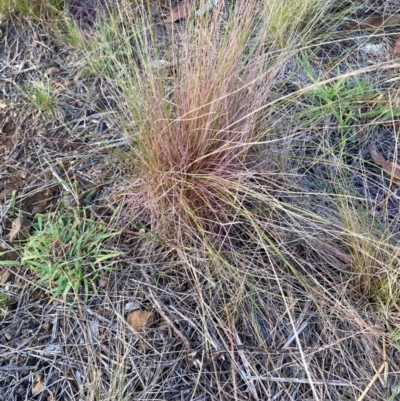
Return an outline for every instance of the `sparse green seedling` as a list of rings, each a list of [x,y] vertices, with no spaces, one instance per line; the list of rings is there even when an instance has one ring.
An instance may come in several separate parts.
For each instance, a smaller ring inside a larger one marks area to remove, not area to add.
[[[101,269],[108,271],[112,270],[113,261],[118,256],[118,252],[105,246],[105,241],[117,235],[117,233],[108,231],[101,224],[87,218],[84,212],[75,211],[74,215],[63,216],[59,215],[37,215],[33,227],[32,234],[22,250],[21,264],[28,266],[38,275],[38,281],[43,285],[55,296],[62,294],[64,300],[69,293],[80,294],[82,289],[86,299],[90,290],[96,291],[96,285],[95,281]]]
[[[303,54],[298,59],[312,82],[310,90],[306,90],[305,94],[311,104],[302,103],[306,108],[306,112],[310,119],[304,119],[309,123],[314,124],[323,121],[332,116],[336,119],[339,132],[343,134],[362,117],[365,117],[366,110],[366,106],[372,103],[378,94],[369,82],[362,80],[356,76],[350,78],[339,74],[335,81],[328,84],[318,83],[318,80],[313,73],[306,56]],[[376,110],[374,114],[379,115],[382,111]]]
[[[125,71],[124,65],[129,68],[129,61],[132,61],[132,47],[130,42],[130,38],[126,35],[118,35],[118,31],[123,28],[123,24],[121,18],[113,15],[111,15],[108,21],[98,25],[96,33],[92,38],[92,44],[86,47],[87,64],[89,72],[93,75],[100,75],[112,80],[122,78]],[[135,23],[141,25],[140,20]]]
[[[391,340],[395,345],[399,353],[400,351],[400,328],[396,328],[392,334],[391,336]]]
[[[48,16],[53,17],[60,13],[63,9],[65,4],[65,0],[2,0],[0,3],[0,13],[6,16],[13,12],[17,12],[21,15],[31,18],[35,20],[40,20],[43,18]]]
[[[393,391],[393,392],[389,399],[387,400],[390,401],[394,401],[396,400],[398,395],[400,394],[400,386],[397,386]]]
[[[64,15],[55,22],[52,30],[54,35],[59,42],[76,49],[81,50],[92,50],[92,43],[84,34],[74,19],[68,15]]]
[[[51,84],[48,80],[47,82],[35,82],[28,85],[28,91],[27,95],[26,95],[36,108],[42,112],[45,116],[49,115],[53,112],[55,105],[54,90],[51,86]]]
[[[362,119],[385,121],[399,115],[399,108],[394,108],[392,102],[388,99],[383,98],[380,92],[375,89],[372,84],[365,79],[353,74],[349,75],[338,72],[337,77],[333,82],[319,84],[318,79],[314,74],[312,70],[306,55],[303,52],[298,58],[299,62],[312,82],[310,89],[305,88],[305,95],[310,103],[301,102],[305,109],[304,121],[308,124],[315,124],[321,121],[324,121],[331,116],[336,120],[338,132],[342,135],[348,133],[351,128]]]
[[[266,0],[268,12],[268,22],[265,29],[268,30],[272,40],[278,44],[281,48],[289,47],[295,43],[301,31],[303,36],[312,35],[312,31],[309,31],[309,23],[323,14],[323,10],[326,5],[325,1],[321,0],[305,0],[300,2],[296,0],[281,1],[277,0]]]
[[[0,311],[6,309],[10,302],[10,300],[8,296],[2,291],[0,291]]]

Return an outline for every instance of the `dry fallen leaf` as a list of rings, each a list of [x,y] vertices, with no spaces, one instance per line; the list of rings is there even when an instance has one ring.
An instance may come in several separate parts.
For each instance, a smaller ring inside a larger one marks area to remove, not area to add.
[[[27,237],[29,229],[29,222],[26,216],[22,216],[24,217],[19,217],[12,221],[12,226],[9,235],[9,240],[12,244],[13,243],[15,239],[20,239],[18,240],[24,239]]]
[[[47,76],[52,77],[60,73],[62,71],[59,68],[55,67],[51,67],[47,69],[45,73]]]
[[[393,50],[395,53],[400,53],[400,38],[399,38],[395,41],[394,45]]]
[[[370,152],[372,158],[375,163],[382,167],[384,171],[388,173],[391,177],[391,180],[400,186],[400,166],[392,162],[387,161],[376,149],[375,147],[371,147]]]
[[[12,226],[10,231],[9,238],[9,239],[12,244],[17,237],[20,232],[22,227],[22,221],[21,217],[19,217],[12,221]]]
[[[400,25],[400,15],[386,15],[382,16],[370,16],[359,22],[346,22],[344,27],[348,30],[375,30],[375,29],[391,27],[398,26]]]
[[[103,288],[106,288],[107,287],[109,283],[109,279],[106,277],[101,277],[99,280],[99,286]]]
[[[141,310],[139,309],[132,312],[128,315],[127,321],[128,323],[134,330],[138,331],[149,327],[154,323],[155,319],[155,314],[152,312],[145,310]]]
[[[172,23],[188,16],[190,12],[192,4],[192,0],[181,0],[176,7],[174,7],[169,15],[169,16],[164,19],[164,22],[168,23]]]
[[[7,107],[7,104],[1,100],[0,101],[0,109],[3,109]]]
[[[10,270],[6,269],[4,269],[2,273],[0,275],[0,283],[3,284],[7,283],[8,282],[12,279],[13,275],[13,274]]]
[[[36,395],[43,391],[45,387],[43,383],[40,381],[33,387],[32,391],[32,395]]]

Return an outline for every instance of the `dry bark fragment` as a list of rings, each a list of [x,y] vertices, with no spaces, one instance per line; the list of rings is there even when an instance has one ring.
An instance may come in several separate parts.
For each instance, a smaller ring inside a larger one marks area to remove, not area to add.
[[[192,4],[192,0],[183,0],[179,2],[177,6],[172,9],[170,15],[164,19],[165,24],[166,23],[172,23],[188,16],[190,12]]]
[[[400,38],[399,38],[395,41],[394,45],[393,50],[395,53],[400,53]]]
[[[370,16],[361,21],[357,22],[346,22],[344,27],[348,30],[375,30],[381,28],[394,27],[400,25],[400,15],[385,15],[381,16]]]
[[[13,275],[13,274],[10,270],[6,269],[5,268],[1,275],[0,276],[0,283],[3,284],[7,283],[8,282],[12,279]]]
[[[400,186],[400,166],[399,166],[395,163],[387,161],[376,149],[375,147],[371,147],[370,152],[372,158],[375,163],[382,167],[384,171],[388,173],[391,176],[391,180]]]

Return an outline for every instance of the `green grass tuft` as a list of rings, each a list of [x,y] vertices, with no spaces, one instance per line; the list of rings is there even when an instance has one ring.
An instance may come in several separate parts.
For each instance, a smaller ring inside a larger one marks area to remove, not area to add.
[[[54,17],[60,14],[60,13],[64,8],[66,1],[64,0],[0,0],[0,14],[6,17],[12,13],[18,12],[19,15],[30,18],[34,20],[41,20],[47,17]]]
[[[112,271],[112,263],[119,253],[112,249],[105,247],[104,242],[118,234],[107,231],[99,224],[87,218],[84,212],[75,211],[73,215],[54,216],[37,215],[33,227],[32,234],[22,248],[21,265],[29,266],[38,276],[38,283],[55,296],[62,294],[64,300],[70,293],[79,295],[82,291],[87,299],[91,290],[96,293],[96,280],[101,270]]]

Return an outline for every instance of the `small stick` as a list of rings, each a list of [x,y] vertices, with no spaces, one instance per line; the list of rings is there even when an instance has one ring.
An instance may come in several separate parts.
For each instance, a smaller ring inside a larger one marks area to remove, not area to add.
[[[9,76],[13,76],[21,74],[32,71],[36,70],[41,66],[33,66],[28,68],[16,71],[11,71],[4,73]]]
[[[294,378],[274,377],[270,377],[260,375],[262,376],[247,376],[246,379],[251,380],[272,381],[270,382],[286,383],[309,384],[310,380],[307,378]],[[324,385],[326,384],[332,386],[340,386],[351,387],[353,384],[338,380],[326,380],[328,381],[320,380],[313,380],[313,384],[318,385]]]
[[[391,176],[391,181],[395,182],[396,184],[400,186],[400,166],[399,166],[395,163],[387,161],[377,150],[374,146],[370,148],[370,153],[372,158],[375,163],[382,167],[383,170]]]
[[[148,288],[149,292],[155,307],[160,315],[164,318],[167,323],[183,342],[188,350],[189,351],[193,353],[194,349],[191,343],[188,338],[183,332],[178,329],[176,325],[167,314],[164,310],[164,309],[160,301],[159,302],[150,286],[151,285],[148,278],[147,273],[143,272],[149,287]]]
[[[382,351],[383,353],[383,360],[385,365],[383,378],[382,380],[382,384],[385,389],[387,386],[388,375],[389,365],[387,360],[386,343],[385,337],[383,337]]]
[[[381,373],[385,367],[386,362],[383,362],[377,373],[374,375],[369,383],[357,401],[362,401],[369,390],[378,378]]]
[[[37,369],[37,365],[33,366],[33,365],[20,366],[10,365],[6,365],[4,366],[0,366],[0,371],[19,371],[32,370]]]

